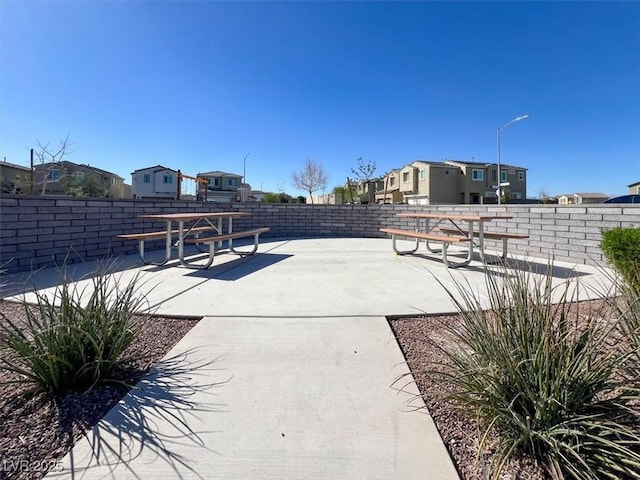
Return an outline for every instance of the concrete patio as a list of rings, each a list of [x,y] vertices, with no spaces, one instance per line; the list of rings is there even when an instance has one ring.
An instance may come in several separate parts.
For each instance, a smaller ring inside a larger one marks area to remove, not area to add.
[[[160,314],[204,317],[145,379],[127,396],[64,458],[62,472],[52,472],[47,478],[213,478],[228,479],[279,478],[455,479],[459,478],[437,431],[413,384],[399,391],[391,384],[408,370],[385,316],[451,312],[455,309],[441,283],[452,288],[456,279],[481,294],[485,290],[483,265],[476,261],[466,268],[448,270],[435,255],[396,256],[392,253],[390,240],[349,238],[267,239],[254,257],[218,255],[211,269],[199,271],[178,267],[174,262],[162,267],[139,267],[139,259],[133,255],[119,259],[118,273],[125,282],[139,272],[147,298]],[[553,270],[554,282],[581,283],[581,297],[594,296],[610,282],[600,269],[557,261]],[[60,275],[55,269],[44,269],[28,280],[18,274],[5,278],[7,291],[33,286],[44,290],[54,288]],[[67,274],[78,280],[95,269],[94,263],[71,265]],[[543,274],[547,269],[547,259],[522,259],[526,268]]]

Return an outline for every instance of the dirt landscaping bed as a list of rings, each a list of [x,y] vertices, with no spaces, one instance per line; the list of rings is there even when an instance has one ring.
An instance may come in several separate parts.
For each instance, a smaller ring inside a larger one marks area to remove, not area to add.
[[[42,478],[48,470],[57,468],[59,461],[82,435],[91,429],[130,390],[127,386],[120,384],[101,386],[84,393],[71,392],[56,401],[47,395],[40,394],[28,400],[23,395],[27,389],[27,385],[11,382],[16,379],[16,375],[0,369],[0,480]],[[139,359],[128,368],[117,373],[118,380],[128,385],[135,385],[145,373],[162,359],[172,348],[200,319],[152,317],[145,325],[140,336],[127,353]],[[24,307],[18,303],[0,300],[0,312],[15,322],[25,322]]]

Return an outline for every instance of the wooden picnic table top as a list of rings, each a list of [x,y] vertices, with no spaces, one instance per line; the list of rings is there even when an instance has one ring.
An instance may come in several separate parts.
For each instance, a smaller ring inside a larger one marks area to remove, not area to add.
[[[398,217],[406,218],[443,219],[463,221],[475,221],[480,222],[491,221],[499,219],[512,219],[512,216],[498,215],[475,215],[455,214],[441,213],[419,212],[402,212],[397,214]]]
[[[222,218],[234,218],[248,216],[252,214],[250,212],[236,211],[231,212],[201,212],[179,213],[157,214],[150,214],[140,215],[139,218],[161,221],[170,221],[185,222],[199,219]]]

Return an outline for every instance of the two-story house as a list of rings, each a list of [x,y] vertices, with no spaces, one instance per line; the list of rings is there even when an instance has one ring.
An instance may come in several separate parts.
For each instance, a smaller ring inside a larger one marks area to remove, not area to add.
[[[627,185],[629,194],[640,194],[640,181],[637,182]]]
[[[178,171],[161,165],[156,166],[148,167],[136,170],[132,174],[132,194],[133,198],[142,199],[178,199]]]
[[[203,184],[199,183],[197,196],[199,200],[222,203],[228,203],[241,201],[239,188],[242,182],[242,175],[218,171],[213,171],[196,174],[198,178],[207,179],[208,183],[206,187]]]
[[[383,204],[404,203],[404,198],[402,193],[400,190],[400,169],[393,169],[383,178],[381,182],[376,182],[375,202],[379,204]]]
[[[457,203],[458,168],[454,167],[443,162],[425,161],[419,160],[407,165],[400,170],[400,190],[406,203],[417,205],[446,204]]]
[[[34,166],[34,193],[49,194],[65,194],[68,183],[72,181],[81,182],[90,177],[96,180],[101,187],[100,196],[106,196],[118,198],[123,198],[125,193],[124,183],[124,179],[118,175],[86,164],[78,164],[65,160],[57,162],[52,162],[42,163]]]
[[[503,164],[501,164],[500,175],[498,175],[497,163],[472,162],[452,160],[444,160],[446,164],[457,167],[459,171],[458,180],[458,203],[466,204],[492,203],[497,201],[498,176],[501,184],[509,183],[509,185],[503,188],[503,194],[515,202],[526,199],[527,168]]]
[[[432,204],[497,203],[498,170],[496,163],[469,162],[452,160],[434,161],[417,160],[399,169],[395,169],[386,176],[384,182],[387,187],[387,196],[380,190],[376,190],[376,203],[385,203]],[[509,186],[503,187],[503,194],[513,202],[526,199],[527,168],[501,164],[501,184],[509,183]]]
[[[20,194],[31,193],[31,176],[32,172],[30,168],[23,166],[6,162],[6,159],[0,163],[0,189],[3,193]]]

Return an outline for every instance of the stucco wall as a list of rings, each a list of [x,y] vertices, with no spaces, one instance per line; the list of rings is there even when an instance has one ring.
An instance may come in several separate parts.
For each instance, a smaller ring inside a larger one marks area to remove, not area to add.
[[[509,251],[514,253],[545,258],[552,254],[556,259],[584,263],[600,263],[604,261],[599,247],[601,229],[621,226],[640,226],[640,205],[592,205],[570,206],[544,205],[457,205],[425,206],[393,205],[326,205],[239,203],[220,205],[199,202],[120,199],[95,199],[0,195],[0,268],[10,272],[28,270],[69,261],[74,262],[111,255],[129,254],[137,252],[137,242],[116,239],[117,234],[164,229],[164,224],[137,219],[143,214],[189,211],[207,211],[236,210],[249,211],[253,215],[234,221],[234,229],[270,226],[269,237],[331,236],[338,237],[384,237],[378,230],[382,226],[412,228],[412,220],[396,218],[396,214],[405,211],[439,211],[477,214],[486,212],[513,216],[513,220],[494,221],[486,230],[522,233],[531,236],[527,241],[510,241]],[[163,242],[147,243],[147,249],[163,247]]]

